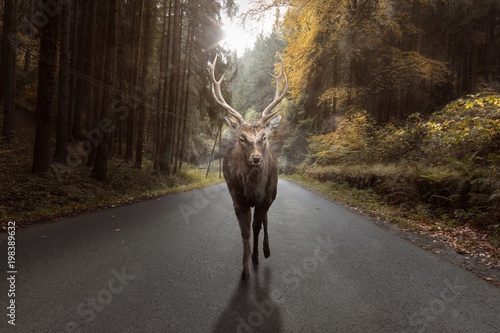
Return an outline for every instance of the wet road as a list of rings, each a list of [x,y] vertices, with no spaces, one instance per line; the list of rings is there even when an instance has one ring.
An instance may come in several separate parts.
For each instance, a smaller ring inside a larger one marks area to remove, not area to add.
[[[467,272],[378,227],[364,217],[295,184],[280,179],[277,198],[269,213],[270,258],[264,259],[261,251],[260,266],[252,269],[249,281],[240,281],[242,244],[230,197],[224,183],[200,190],[163,197],[17,230],[16,250],[15,297],[5,297],[11,285],[4,264],[0,283],[1,303],[3,309],[0,331],[35,332],[484,332],[500,332],[500,290]],[[7,301],[15,300],[15,328],[9,324]],[[7,234],[0,235],[1,259],[6,264]]]

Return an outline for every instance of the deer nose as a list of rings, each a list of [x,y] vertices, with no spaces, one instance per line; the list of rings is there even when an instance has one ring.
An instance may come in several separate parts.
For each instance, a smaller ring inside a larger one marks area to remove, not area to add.
[[[255,164],[259,164],[261,160],[261,156],[259,155],[252,155],[253,163]]]

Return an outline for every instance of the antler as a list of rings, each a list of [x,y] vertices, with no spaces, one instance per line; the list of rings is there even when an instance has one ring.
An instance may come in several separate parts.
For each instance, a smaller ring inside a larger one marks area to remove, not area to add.
[[[211,67],[212,85],[212,92],[213,96],[217,103],[221,106],[230,114],[237,119],[238,123],[241,125],[246,122],[239,112],[235,110],[229,105],[227,103],[223,97],[221,91],[221,83],[226,73],[224,73],[218,82],[215,78],[215,69],[217,58],[217,54]]]
[[[265,109],[262,113],[261,119],[258,121],[262,124],[265,124],[267,120],[273,117],[280,110],[270,113],[270,112],[284,97],[287,91],[288,87],[288,80],[286,74],[284,70],[284,62],[280,54],[278,53],[280,59],[282,64],[280,74],[277,76],[269,73],[271,77],[275,78],[276,84],[276,91],[274,99]],[[281,84],[281,80],[284,73],[285,79],[285,86],[283,91],[280,96]]]

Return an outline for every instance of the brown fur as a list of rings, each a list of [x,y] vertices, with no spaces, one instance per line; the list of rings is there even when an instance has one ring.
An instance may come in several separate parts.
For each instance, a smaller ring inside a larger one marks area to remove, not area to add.
[[[243,241],[244,250],[242,274],[243,280],[249,277],[250,234],[251,218],[251,207],[255,207],[253,220],[254,244],[252,256],[252,262],[258,265],[258,237],[262,225],[264,225],[264,254],[266,258],[270,255],[267,227],[267,212],[276,197],[278,177],[277,160],[269,144],[267,129],[258,122],[242,124],[237,130],[235,140],[225,154],[223,165],[223,171],[229,191],[233,200],[234,209],[239,223]],[[260,164],[255,165],[254,157],[261,156]]]
[[[288,87],[288,80],[284,70],[285,66],[283,58],[278,54],[282,64],[280,74],[276,76],[271,74],[276,83],[276,90],[274,99],[262,112],[261,118],[255,122],[247,123],[239,112],[232,108],[225,100],[221,92],[221,85],[224,75],[218,80],[215,78],[216,56],[211,66],[212,92],[215,101],[237,120],[226,117],[226,121],[236,132],[236,139],[226,153],[223,165],[223,171],[229,191],[232,197],[235,211],[239,224],[242,237],[244,250],[243,259],[242,278],[246,280],[249,276],[250,237],[252,225],[254,237],[252,259],[254,265],[258,265],[258,238],[261,227],[264,226],[264,238],[263,247],[265,259],[270,256],[269,242],[267,228],[268,224],[267,213],[276,196],[278,179],[277,160],[270,147],[267,138],[268,132],[279,124],[281,116],[275,117],[278,111],[271,111],[285,97]],[[285,85],[281,92],[281,81],[284,75]],[[251,207],[255,207],[252,224]]]

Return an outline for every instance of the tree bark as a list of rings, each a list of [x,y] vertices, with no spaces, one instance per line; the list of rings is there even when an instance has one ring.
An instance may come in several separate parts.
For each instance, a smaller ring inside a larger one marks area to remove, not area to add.
[[[70,76],[70,90],[69,94],[68,119],[68,136],[72,135],[73,117],[74,113],[76,104],[76,88],[77,78],[75,74],[78,70],[77,64],[78,64],[77,56],[78,44],[77,42],[81,39],[82,33],[81,29],[79,27],[79,19],[83,21],[83,18],[79,17],[78,13],[81,6],[81,1],[77,0],[73,0],[73,21],[70,36],[73,36],[70,40],[70,67],[71,71]]]
[[[4,18],[3,37],[4,43],[2,49],[3,53],[2,64],[2,72],[1,74],[3,83],[4,111],[2,138],[8,142],[12,142],[14,135],[14,123],[13,125],[15,110],[16,86],[16,62],[17,40],[16,30],[17,2],[13,0],[5,0],[4,11]]]
[[[88,26],[89,28],[90,15],[81,15],[79,28],[76,63],[76,70],[80,75],[74,79],[76,80],[75,104],[73,116],[72,133],[72,137],[78,140],[82,138],[81,124],[82,122],[82,115],[87,101],[85,89],[88,74],[85,69],[86,64],[85,57],[85,52],[87,36],[89,33]],[[88,13],[92,1],[85,1],[82,5],[83,13]]]
[[[67,1],[62,7],[60,54],[59,80],[58,108],[56,134],[56,146],[55,161],[65,164],[68,152],[68,115],[70,82],[69,71],[70,41],[71,1]]]
[[[170,88],[168,90],[169,76],[165,74],[164,79],[164,97],[162,100],[162,108],[163,112],[162,117],[161,136],[160,140],[159,167],[162,172],[168,172],[169,167],[167,155],[167,147],[166,143],[167,131],[168,126],[167,125],[169,118],[167,114],[167,103],[170,92]],[[171,74],[172,70],[170,61],[171,57],[169,55],[171,42],[171,31],[173,0],[169,0],[169,7],[168,14],[169,12],[167,27],[168,27],[167,32],[166,40],[167,40],[165,57],[164,61],[167,66],[167,71],[168,69]]]
[[[170,78],[170,82],[168,103],[166,137],[165,144],[165,153],[164,158],[166,163],[161,166],[164,173],[169,174],[171,170],[173,146],[174,139],[173,132],[174,131],[175,111],[176,100],[178,91],[178,84],[179,80],[178,75],[178,71],[180,60],[181,20],[181,7],[180,0],[175,0],[174,7],[173,43],[172,48],[172,59],[171,63],[172,67],[172,74]]]
[[[142,88],[147,95],[148,86],[149,64],[151,49],[153,29],[152,28],[152,19],[154,3],[150,0],[146,0],[145,27],[142,63],[142,72],[141,76]],[[144,134],[144,129],[147,117],[147,97],[139,107],[139,115],[138,130],[135,166],[137,168],[141,168],[143,156]]]
[[[138,77],[138,72],[139,70],[138,65],[140,61],[140,50],[142,34],[143,12],[143,8],[144,0],[138,0],[139,2],[138,23],[134,17],[134,19],[132,36],[133,36],[132,48],[131,51],[133,55],[131,59],[131,76],[129,90],[129,95],[132,100],[130,104],[130,112],[128,116],[127,127],[127,134],[125,158],[125,162],[132,160],[133,156],[134,132],[135,130],[135,112],[137,107],[140,102],[137,93],[141,88],[137,85]],[[134,3],[134,8],[137,3]],[[138,39],[137,43],[134,41]],[[134,11],[134,15],[135,17],[135,10]]]
[[[96,134],[95,140],[92,140],[92,149],[88,157],[87,166],[91,166],[94,165],[97,151],[97,146],[102,142],[102,133],[99,124],[101,120],[101,113],[103,106],[103,84],[106,68],[105,64],[106,60],[106,52],[108,33],[107,28],[100,33],[101,36],[99,46],[100,44],[101,49],[96,56],[96,60],[99,59],[98,66],[99,66],[97,71],[95,81],[97,84],[94,88],[94,98],[92,110],[92,124],[90,132],[92,137]],[[104,11],[109,14],[109,7],[110,3],[106,2],[104,5]],[[105,18],[104,26],[107,27],[107,18]]]
[[[104,80],[104,84],[106,88],[104,91],[102,100],[103,104],[100,117],[99,128],[102,132],[103,136],[102,142],[98,145],[95,162],[92,174],[97,180],[105,181],[107,176],[108,149],[108,145],[113,127],[112,122],[110,118],[111,112],[112,87],[114,82],[116,62],[117,30],[117,0],[109,0],[107,20],[107,38],[105,50],[106,50],[106,72]]]
[[[90,76],[90,80],[86,84],[85,89],[87,93],[87,99],[85,104],[86,118],[86,131],[85,136],[88,141],[93,141],[92,135],[93,111],[95,88],[95,72],[96,46],[97,16],[98,0],[91,0],[90,11],[89,33],[86,43],[86,52],[85,59],[87,63],[86,69],[86,73]]]
[[[179,110],[177,120],[176,143],[175,141],[174,160],[173,171],[175,174],[178,170],[178,167],[180,154],[182,143],[182,128],[184,116],[184,111],[183,109],[185,94],[187,94],[187,89],[188,88],[184,89],[187,79],[187,73],[189,70],[189,66],[188,62],[190,61],[190,47],[191,29],[188,29],[186,40],[186,44],[184,54],[184,61],[182,73],[182,78],[180,87],[179,102],[177,107]]]
[[[183,160],[184,158],[185,144],[187,124],[188,113],[189,87],[190,83],[191,73],[191,67],[192,55],[193,51],[191,46],[190,51],[188,54],[187,77],[186,80],[186,89],[184,95],[184,101],[182,123],[182,131],[180,140],[181,142],[180,146],[179,161],[178,172],[182,169]],[[192,36],[188,40],[190,43],[190,47],[192,42]]]
[[[39,67],[37,97],[36,108],[35,118],[36,116],[36,129],[34,151],[32,172],[36,175],[42,175],[49,170],[51,158],[50,154],[51,146],[51,113],[53,106],[53,98],[55,86],[55,77],[56,65],[55,63],[57,47],[56,43],[58,14],[49,17],[46,24],[41,28],[40,54]],[[42,8],[50,3],[51,0],[44,0],[41,2]]]
[[[167,92],[163,89],[163,85],[162,78],[166,81],[166,71],[164,68],[165,60],[164,62],[165,54],[169,52],[165,48],[165,38],[166,28],[168,24],[169,20],[167,18],[167,0],[165,0],[163,4],[163,21],[161,37],[160,56],[159,60],[160,66],[160,73],[158,82],[157,93],[157,102],[156,106],[157,110],[157,119],[155,137],[154,164],[154,170],[158,170],[159,166],[159,162],[161,157],[162,145],[163,120],[165,116],[162,106],[163,95]]]
[[[24,70],[27,74],[30,70],[31,66],[31,48],[28,47],[25,53],[25,61]],[[34,0],[29,0],[29,22],[33,22],[34,18]],[[28,29],[30,29],[28,35],[30,39],[34,37],[33,25],[30,25]]]

